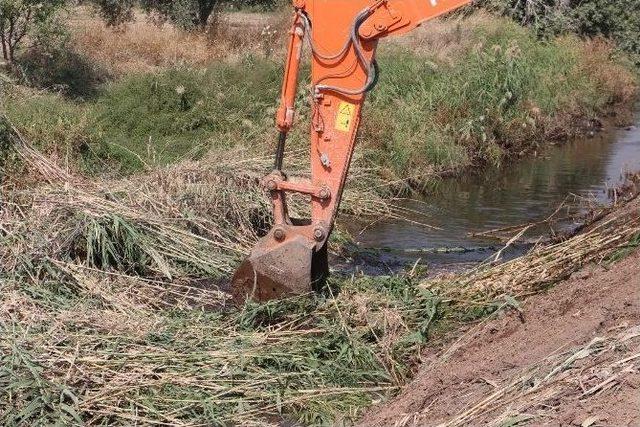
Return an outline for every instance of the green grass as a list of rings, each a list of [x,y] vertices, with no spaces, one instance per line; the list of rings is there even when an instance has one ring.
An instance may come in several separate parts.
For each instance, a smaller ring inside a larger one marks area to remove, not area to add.
[[[269,61],[246,58],[240,65],[218,64],[205,70],[175,69],[160,73],[136,76],[109,85],[94,106],[97,116],[97,124],[104,132],[104,139],[131,149],[142,155],[155,156],[160,163],[170,162],[188,154],[212,148],[223,149],[243,143],[264,145],[273,121],[271,114],[277,101],[280,83],[279,66]],[[146,151],[149,144],[152,152]]]
[[[511,23],[503,22],[496,28],[478,28],[476,36],[483,44],[470,47],[452,67],[418,57],[410,51],[385,50],[379,60],[383,73],[379,85],[371,95],[369,124],[365,123],[363,142],[376,148],[378,162],[388,166],[401,177],[427,170],[429,165],[441,170],[458,170],[467,166],[487,163],[499,166],[505,159],[516,157],[543,142],[544,126],[558,116],[565,114],[589,116],[603,113],[610,105],[608,92],[598,93],[601,89],[581,66],[581,56],[586,54],[576,39],[569,38],[543,43],[525,30]]]
[[[542,43],[530,32],[507,20],[491,19],[475,28],[469,39],[462,42],[461,52],[446,63],[429,54],[419,55],[399,46],[382,48],[379,56],[382,72],[380,82],[367,103],[360,141],[369,163],[379,169],[384,177],[426,179],[435,173],[458,172],[468,167],[486,164],[496,165],[535,149],[544,142],[545,128],[567,125],[564,117],[587,117],[608,112],[615,102],[630,101],[616,91],[623,90],[606,82],[607,66],[629,79],[632,72],[607,57],[605,52],[591,52],[576,38],[562,38]],[[31,139],[47,147],[58,147],[96,157],[89,165],[100,170],[100,161],[125,172],[174,162],[184,158],[197,158],[209,150],[224,150],[237,145],[253,147],[261,153],[273,147],[275,136],[273,121],[281,83],[281,62],[249,56],[236,63],[215,63],[204,69],[179,68],[128,77],[105,86],[89,101],[73,101],[51,94],[8,97],[5,104],[8,116],[29,134]],[[309,110],[304,81],[299,100],[298,127],[292,136],[290,147],[306,147]]]
[[[24,283],[4,282],[3,291],[21,293],[20,315],[39,312],[47,314],[40,320],[0,325],[3,339],[0,343],[0,420],[3,425],[75,423],[126,425],[136,421],[146,423],[185,423],[211,425],[259,425],[292,419],[306,425],[336,425],[353,423],[361,409],[390,394],[408,378],[411,364],[427,341],[430,328],[440,319],[438,298],[409,279],[391,278],[350,280],[334,283],[333,292],[340,295],[247,305],[241,311],[197,310],[153,307],[132,292],[124,292],[103,279],[100,293],[49,265],[48,272]],[[76,322],[91,312],[105,322]]]
[[[627,243],[607,258],[606,262],[609,266],[617,263],[623,260],[636,251],[640,246],[640,234],[637,234],[630,239]]]

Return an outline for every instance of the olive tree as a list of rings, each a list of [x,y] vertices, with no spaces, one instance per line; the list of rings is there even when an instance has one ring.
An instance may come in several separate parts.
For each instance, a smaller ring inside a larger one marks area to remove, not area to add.
[[[207,25],[219,2],[218,0],[141,0],[141,4],[144,9],[150,12],[156,12],[169,19],[176,25],[185,29],[191,29],[195,28],[204,29]]]
[[[117,26],[131,20],[133,17],[133,12],[134,0],[95,0],[92,2],[96,5],[101,16],[108,26]]]
[[[137,4],[145,11],[155,13],[163,19],[169,20],[175,25],[184,29],[205,29],[211,17],[217,9],[220,4],[220,0],[139,0],[136,2],[133,0],[94,0],[106,22],[111,25],[117,25],[126,22],[132,18],[132,8]]]
[[[0,41],[3,59],[9,63],[15,62],[16,53],[21,44],[28,40],[34,45],[50,42],[53,37],[61,32],[56,22],[57,11],[64,5],[65,0],[50,0],[46,1],[30,0],[0,0]]]
[[[610,38],[616,41],[620,47],[635,57],[640,64],[640,1],[635,0],[481,0],[479,5],[509,16],[523,24],[535,28],[538,33],[543,36],[572,32],[585,36],[602,36]]]

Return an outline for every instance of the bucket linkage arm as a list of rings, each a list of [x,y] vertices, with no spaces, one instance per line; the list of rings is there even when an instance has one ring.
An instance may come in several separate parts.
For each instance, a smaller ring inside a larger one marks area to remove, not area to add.
[[[272,200],[274,225],[267,235],[258,242],[248,259],[243,262],[232,279],[232,293],[236,302],[241,303],[247,298],[266,300],[307,293],[322,286],[328,275],[327,243],[334,224],[352,157],[365,96],[376,85],[378,73],[375,57],[378,40],[389,35],[406,33],[424,22],[467,4],[469,0],[313,0],[294,0],[295,15],[288,41],[288,49],[281,99],[276,120],[279,134],[274,171],[262,181]],[[289,178],[282,170],[287,135],[293,126],[295,117],[295,100],[298,89],[298,79],[304,44],[310,45],[311,64],[312,104],[310,139],[310,160],[311,176],[309,180]],[[287,193],[297,193],[310,197],[311,219],[290,218],[287,207]]]

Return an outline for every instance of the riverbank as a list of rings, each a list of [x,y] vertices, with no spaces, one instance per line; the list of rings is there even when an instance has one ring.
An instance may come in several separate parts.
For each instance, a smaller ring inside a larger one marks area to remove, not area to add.
[[[629,242],[619,241],[618,255],[601,258],[580,268],[570,268],[560,274],[566,279],[557,283],[543,279],[538,282],[546,291],[521,301],[511,311],[499,312],[487,319],[447,333],[422,355],[419,373],[398,397],[371,410],[358,424],[364,426],[403,426],[524,425],[605,425],[630,426],[639,424],[637,385],[639,381],[637,351],[640,344],[640,270],[639,233]],[[541,270],[555,263],[556,256],[549,255],[539,267],[524,261],[537,259],[529,255],[515,262],[518,274],[509,275],[504,267],[502,279],[489,275],[472,285],[478,293],[491,289],[507,289],[512,293],[516,282],[531,283],[531,272],[543,276],[549,272]],[[628,204],[610,212],[586,228],[588,234],[604,224],[624,218],[640,219],[640,202],[637,198]],[[572,256],[582,259],[582,252],[589,244],[574,246]]]
[[[637,252],[640,223],[638,199],[623,202],[579,234],[549,246],[541,245],[528,255],[505,264],[486,265],[464,273],[423,281],[414,271],[393,277],[334,277],[325,294],[262,304],[249,303],[238,310],[226,305],[228,296],[216,286],[234,263],[234,256],[252,244],[244,233],[255,229],[247,210],[253,196],[239,192],[251,176],[239,176],[229,163],[204,175],[202,168],[173,167],[136,181],[93,182],[69,175],[27,146],[17,147],[25,162],[40,170],[47,183],[35,190],[7,192],[0,220],[0,359],[0,418],[5,424],[43,422],[128,424],[138,423],[275,425],[292,420],[305,424],[353,423],[368,406],[392,396],[404,386],[434,338],[496,312],[520,310],[522,300],[544,291],[592,262],[614,270],[618,262]],[[178,214],[187,199],[194,212]],[[232,189],[220,195],[216,182]]]
[[[406,386],[405,391],[390,402],[378,405],[358,424],[362,426],[398,426],[531,425],[578,426],[591,425],[634,426],[640,423],[640,400],[637,389],[640,379],[637,353],[640,342],[640,253],[636,250],[628,258],[614,265],[589,266],[547,292],[530,298],[515,310],[499,314],[496,318],[451,334],[444,343],[429,349],[422,357],[423,363],[415,380]]]
[[[433,22],[409,37],[382,44],[379,57],[383,77],[366,105],[358,149],[363,167],[377,170],[380,181],[372,185],[388,190],[387,183],[408,183],[415,188],[424,188],[440,177],[498,165],[506,165],[523,156],[534,155],[551,142],[565,140],[573,135],[596,131],[603,116],[617,116],[619,121],[627,120],[638,90],[636,72],[606,40],[582,41],[574,37],[557,38],[546,42],[539,41],[533,33],[509,21],[478,12],[470,17]],[[241,31],[232,26],[212,41],[179,34],[168,26],[156,32],[143,18],[116,33],[87,17],[73,23],[73,58],[64,57],[47,65],[51,75],[45,86],[61,88],[62,93],[5,88],[3,111],[20,131],[46,154],[59,156],[69,168],[95,174],[134,173],[185,160],[197,160],[210,151],[224,151],[237,146],[250,147],[259,156],[271,151],[276,136],[272,121],[280,88],[281,51],[268,52],[263,47],[279,45],[282,30],[267,35],[258,27],[247,25],[243,38],[255,40],[225,48]],[[293,150],[307,147],[308,100],[301,96],[298,120],[300,124],[289,140]],[[176,45],[166,50],[158,48],[169,37]],[[186,46],[198,46],[193,57],[184,54]],[[284,17],[274,28],[286,27]],[[121,54],[113,56],[114,45]],[[152,40],[148,35],[157,34],[158,40]]]

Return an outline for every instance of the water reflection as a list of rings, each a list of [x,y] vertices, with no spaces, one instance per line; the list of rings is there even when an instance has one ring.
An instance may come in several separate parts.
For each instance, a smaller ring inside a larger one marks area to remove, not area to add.
[[[541,220],[549,216],[568,196],[573,195],[592,199],[602,203],[607,203],[607,188],[615,187],[621,180],[624,172],[640,170],[640,128],[633,127],[625,129],[612,129],[601,133],[593,138],[571,142],[551,149],[544,157],[526,160],[502,170],[491,170],[482,174],[443,181],[429,198],[407,202],[406,206],[420,212],[414,219],[442,228],[442,230],[431,230],[406,222],[380,222],[369,227],[360,235],[358,230],[352,230],[360,246],[374,248],[386,247],[399,251],[429,248],[462,247],[469,248],[494,245],[495,241],[484,238],[470,237],[470,233],[478,232]],[[475,253],[467,253],[463,256],[447,254],[420,255],[430,263],[483,260],[489,255],[485,252]],[[419,255],[393,253],[386,256],[389,262],[410,261]],[[640,113],[635,122],[640,124]]]

